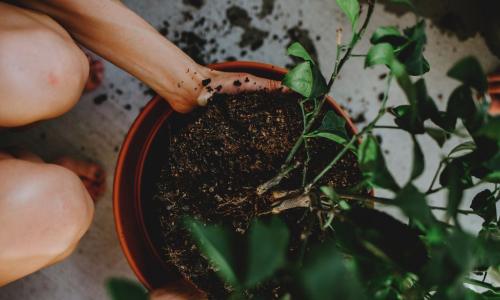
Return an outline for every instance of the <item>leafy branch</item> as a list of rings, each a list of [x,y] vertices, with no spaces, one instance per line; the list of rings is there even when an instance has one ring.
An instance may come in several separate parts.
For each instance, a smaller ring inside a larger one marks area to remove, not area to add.
[[[328,94],[332,88],[340,72],[345,64],[351,56],[353,50],[361,39],[364,34],[373,14],[375,4],[376,0],[370,0],[368,6],[368,10],[364,21],[361,27],[353,36],[343,56],[341,55],[341,51],[345,48],[341,44],[342,29],[337,31],[337,53],[333,71],[325,88],[319,82],[316,87],[308,89],[293,83],[294,77],[302,77],[303,75],[299,68],[297,67],[288,73],[284,80],[285,84],[289,84],[291,89],[301,94],[307,98],[319,98],[321,99],[314,109],[312,116],[306,120],[302,134],[295,143],[281,167],[279,172],[275,177],[260,185],[257,189],[257,194],[262,195],[280,183],[282,179],[286,177],[293,170],[290,166],[295,156],[304,142],[307,134],[311,131],[322,111],[327,100]],[[291,46],[292,52],[289,48],[289,54],[301,57],[306,59],[306,63],[314,70],[309,70],[310,74],[320,73],[309,55],[302,55],[308,52],[302,47],[295,44]],[[347,14],[349,15],[354,29],[358,17],[353,16],[356,9],[352,8]],[[300,55],[297,55],[293,50],[298,47]],[[319,96],[315,97],[314,89],[318,89]],[[359,3],[357,5],[359,14]],[[352,7],[356,7],[355,3]]]

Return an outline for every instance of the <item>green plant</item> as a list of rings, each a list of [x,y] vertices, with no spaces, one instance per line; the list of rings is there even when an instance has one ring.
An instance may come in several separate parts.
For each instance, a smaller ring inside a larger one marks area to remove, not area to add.
[[[201,224],[195,220],[187,220],[187,226],[202,251],[233,291],[230,299],[271,299],[277,295],[261,294],[264,286],[273,285],[281,287],[277,293],[283,299],[500,299],[500,289],[482,280],[474,279],[474,274],[484,274],[500,266],[500,229],[496,206],[500,196],[500,118],[488,115],[487,82],[481,66],[475,58],[469,57],[459,61],[447,74],[461,83],[450,96],[446,110],[441,112],[427,92],[424,75],[431,68],[423,54],[426,41],[425,22],[417,16],[416,24],[402,32],[394,27],[379,27],[370,38],[372,45],[366,55],[353,55],[353,50],[362,38],[374,10],[375,0],[368,0],[366,14],[362,22],[358,0],[336,0],[352,25],[353,35],[347,44],[343,44],[342,31],[338,30],[337,53],[331,77],[327,81],[312,58],[299,43],[291,44],[288,54],[303,60],[284,77],[283,84],[304,97],[300,104],[303,113],[304,130],[284,162],[278,174],[257,188],[256,194],[270,193],[292,170],[303,168],[303,188],[296,196],[277,199],[273,213],[279,216],[256,219],[244,237],[216,225]],[[351,136],[345,131],[345,121],[334,113],[326,113],[322,121],[318,120],[325,108],[326,98],[346,62],[353,57],[364,57],[366,68],[384,64],[389,71],[385,93],[377,116],[357,133]],[[410,180],[402,186],[392,177],[374,133],[378,129],[406,131],[413,140],[413,157]],[[454,148],[440,163],[427,191],[419,191],[414,182],[425,171],[424,156],[417,140],[417,135],[429,135],[441,146],[453,135],[462,136],[464,131],[468,140]],[[341,191],[328,186],[318,186],[319,180],[349,151],[355,153],[364,176],[362,182],[353,189]],[[319,138],[329,139],[344,147],[318,174],[309,174],[308,159],[299,162],[295,157],[302,146],[308,157],[308,141]],[[312,225],[301,235],[301,247],[295,257],[288,256],[289,230],[279,217],[282,211],[301,207]],[[484,219],[482,230],[476,236],[464,231],[459,220],[459,214],[474,214]],[[407,225],[382,212],[369,208],[372,202],[398,207],[409,219]],[[388,90],[395,81],[404,92],[409,103],[396,107],[388,107]],[[428,205],[426,197],[442,190],[447,190],[448,202],[446,208]],[[471,210],[460,209],[465,191],[478,186],[485,186],[482,191],[472,198]],[[366,189],[381,188],[393,192],[393,198],[382,198],[368,195]],[[394,116],[395,126],[382,126],[377,123],[387,112]],[[319,228],[323,242],[315,243],[309,240],[314,228]],[[413,8],[411,0],[392,0],[397,3]],[[434,213],[437,209],[445,211],[445,217],[439,220]],[[472,291],[469,286],[478,286],[483,292]]]

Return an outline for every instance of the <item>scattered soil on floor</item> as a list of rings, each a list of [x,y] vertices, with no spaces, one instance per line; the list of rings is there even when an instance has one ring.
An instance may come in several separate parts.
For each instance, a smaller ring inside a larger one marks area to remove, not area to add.
[[[170,121],[169,136],[163,137],[170,140],[167,163],[163,166],[154,200],[158,210],[158,226],[162,232],[162,252],[166,261],[176,266],[181,273],[210,294],[211,299],[225,299],[227,289],[198,251],[182,224],[182,218],[188,215],[206,223],[227,225],[242,235],[247,229],[252,218],[270,210],[272,201],[271,195],[256,196],[256,187],[271,178],[278,170],[303,128],[302,117],[297,95],[262,91],[235,95],[216,95],[207,106],[187,115],[174,115]],[[329,184],[338,189],[351,187],[360,181],[361,175],[354,155],[349,153],[322,179],[322,184]],[[323,138],[309,142],[312,158],[308,174],[318,174],[322,167],[336,155],[340,146]],[[292,240],[290,246],[290,256],[295,251],[299,238],[306,225],[300,222],[305,210],[298,208],[290,210],[283,216],[292,227]],[[280,190],[298,190],[302,183],[302,167],[279,185]],[[305,153],[301,151],[297,156],[298,161],[304,161]],[[268,287],[276,294],[280,287]]]

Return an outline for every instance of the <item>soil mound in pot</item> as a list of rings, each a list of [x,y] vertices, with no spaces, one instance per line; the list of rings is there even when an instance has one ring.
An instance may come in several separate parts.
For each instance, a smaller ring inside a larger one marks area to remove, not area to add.
[[[163,166],[154,199],[157,210],[158,228],[161,232],[164,259],[177,267],[182,274],[208,293],[212,299],[224,299],[226,294],[224,285],[197,250],[188,233],[184,230],[182,219],[187,215],[208,223],[217,223],[232,227],[236,232],[244,233],[253,217],[269,211],[271,206],[271,195],[256,196],[256,187],[275,175],[303,129],[303,119],[298,95],[262,91],[235,95],[217,95],[205,106],[188,115],[174,115],[170,123],[169,136],[164,137],[170,140],[167,163]],[[339,189],[353,186],[362,179],[354,154],[348,153],[323,179],[322,184],[329,184]],[[340,148],[337,144],[324,139],[314,139],[309,142],[311,158],[308,175],[315,176],[336,154]],[[302,167],[300,167],[278,186],[280,190],[294,190],[302,187]],[[303,225],[299,220],[304,211],[300,209],[299,215],[292,210],[287,212],[289,220],[293,225],[290,251],[294,251],[293,240],[299,238]],[[304,150],[297,155],[297,160],[304,161],[305,155]]]

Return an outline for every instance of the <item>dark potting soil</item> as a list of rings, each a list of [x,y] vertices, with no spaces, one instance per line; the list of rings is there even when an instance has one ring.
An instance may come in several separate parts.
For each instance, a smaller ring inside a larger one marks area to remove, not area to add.
[[[209,294],[211,299],[224,299],[227,294],[227,289],[200,253],[190,236],[183,227],[183,217],[188,216],[209,224],[220,224],[231,227],[237,232],[243,234],[247,229],[252,218],[270,211],[272,200],[271,192],[260,197],[256,195],[256,187],[274,176],[303,129],[302,118],[297,95],[263,91],[233,95],[215,95],[207,106],[187,115],[174,115],[170,123],[169,136],[164,136],[170,140],[167,163],[163,166],[154,198],[163,246],[161,250],[165,260],[178,268],[179,272]],[[322,184],[329,184],[339,189],[351,187],[362,179],[354,154],[348,153],[322,180]],[[314,139],[309,143],[312,158],[309,169],[310,176],[317,174],[336,154],[340,148],[337,144],[324,139]],[[307,230],[303,220],[304,209],[296,208],[281,214],[292,230],[289,255],[294,256],[302,232]],[[302,168],[299,168],[280,184],[277,190],[295,190],[300,188],[302,183]],[[270,291],[271,299],[280,294],[279,286],[264,287]],[[296,160],[303,161],[306,153],[300,151]]]

